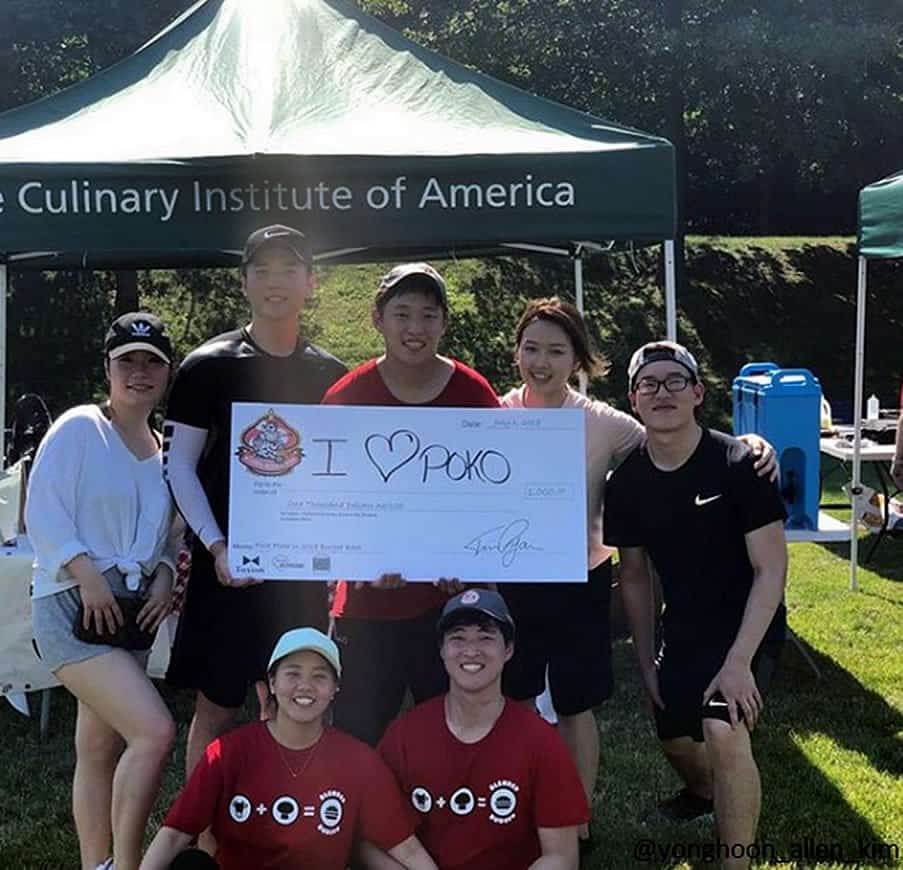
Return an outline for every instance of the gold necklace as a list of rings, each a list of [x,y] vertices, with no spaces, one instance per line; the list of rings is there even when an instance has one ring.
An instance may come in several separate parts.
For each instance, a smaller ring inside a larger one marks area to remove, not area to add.
[[[291,766],[283,751],[283,746],[271,731],[271,735],[277,747],[278,754],[287,770],[294,780],[303,775],[313,760],[323,740],[325,729],[323,729],[315,742],[308,748],[309,752],[300,770],[296,772]]]

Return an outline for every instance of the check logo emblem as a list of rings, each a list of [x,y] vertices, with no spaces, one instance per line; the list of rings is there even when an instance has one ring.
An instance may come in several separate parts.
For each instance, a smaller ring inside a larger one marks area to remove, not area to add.
[[[698,493],[695,498],[695,506],[703,506],[718,499],[722,497],[722,494],[717,494],[710,497],[702,498]]]

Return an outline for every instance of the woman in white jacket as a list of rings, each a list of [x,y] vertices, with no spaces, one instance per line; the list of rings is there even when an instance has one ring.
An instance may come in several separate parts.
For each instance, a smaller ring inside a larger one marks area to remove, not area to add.
[[[164,394],[170,373],[172,349],[162,321],[148,313],[129,313],[116,320],[107,333],[104,351],[110,390],[106,404],[77,406],[64,413],[49,430],[37,453],[29,481],[25,523],[35,552],[32,604],[35,641],[43,662],[78,700],[73,806],[83,869],[135,870],[139,865],[144,832],[174,736],[174,723],[166,706],[144,671],[148,652],[135,650],[142,642],[120,639],[127,630],[150,637],[169,611],[175,561],[169,547],[174,508],[162,477],[160,436],[151,427],[149,416]],[[130,620],[128,604],[136,605]]]

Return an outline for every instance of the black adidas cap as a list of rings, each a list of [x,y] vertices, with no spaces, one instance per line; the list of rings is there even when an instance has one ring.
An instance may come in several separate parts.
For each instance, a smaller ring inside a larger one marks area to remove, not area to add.
[[[171,342],[163,322],[155,315],[145,312],[130,312],[119,317],[110,327],[106,335],[103,352],[112,360],[132,351],[143,350],[154,354],[170,365],[173,355]]]

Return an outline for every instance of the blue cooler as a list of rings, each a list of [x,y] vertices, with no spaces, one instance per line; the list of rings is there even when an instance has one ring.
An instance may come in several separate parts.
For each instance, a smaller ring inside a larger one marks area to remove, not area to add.
[[[770,442],[777,452],[781,473],[780,482],[781,492],[788,513],[787,528],[817,529],[819,494],[820,455],[819,450],[821,389],[818,379],[807,369],[782,369],[772,362],[745,364],[733,382],[733,434],[757,433]]]

